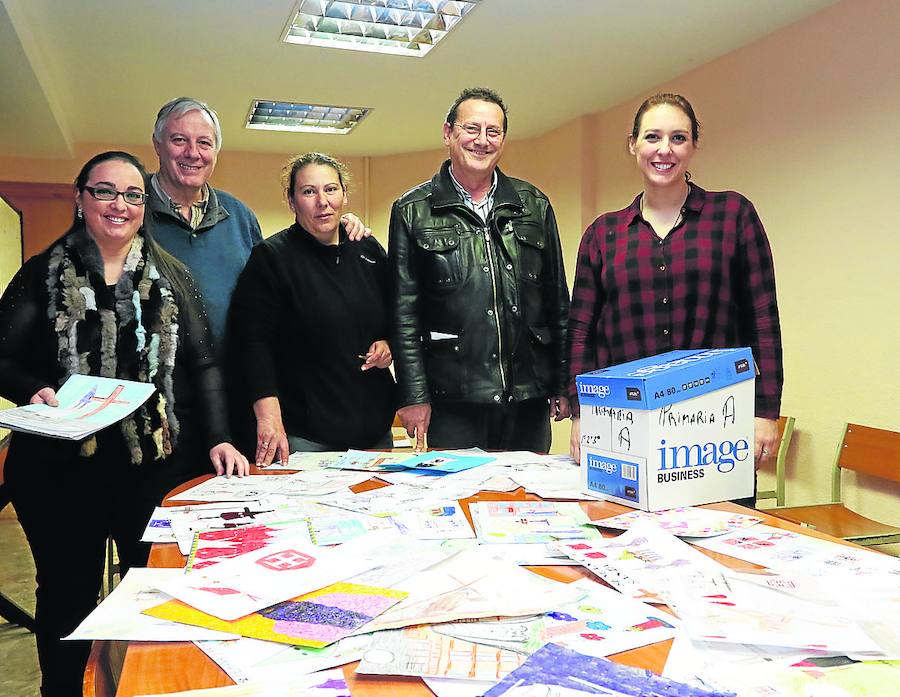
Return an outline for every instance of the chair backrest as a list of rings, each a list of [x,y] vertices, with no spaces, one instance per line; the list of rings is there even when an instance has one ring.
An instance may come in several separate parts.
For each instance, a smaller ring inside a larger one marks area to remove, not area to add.
[[[777,421],[779,444],[775,460],[776,488],[772,490],[757,491],[756,501],[775,498],[777,506],[783,506],[785,502],[785,464],[792,437],[796,417],[788,416],[781,416]]]
[[[832,501],[840,502],[841,470],[848,469],[900,483],[900,432],[847,423],[835,459],[832,483]]]

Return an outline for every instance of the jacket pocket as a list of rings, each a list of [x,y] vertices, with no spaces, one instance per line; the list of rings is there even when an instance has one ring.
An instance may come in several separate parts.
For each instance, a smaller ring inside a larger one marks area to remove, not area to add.
[[[544,229],[535,223],[513,223],[513,229],[516,240],[517,262],[520,278],[530,283],[540,283],[542,279],[543,265],[543,254],[546,244],[546,237]]]
[[[554,376],[554,362],[553,338],[548,327],[540,325],[529,325],[529,343],[530,355],[529,360],[535,384],[543,390],[549,390],[553,384]]]
[[[459,398],[465,395],[466,387],[468,380],[468,372],[467,363],[462,356],[461,343],[461,337],[451,332],[431,332],[430,336],[424,340],[424,360],[429,390],[434,399],[448,399]],[[434,339],[434,335],[445,336],[449,338]]]
[[[454,289],[459,286],[463,278],[463,270],[460,255],[460,237],[456,228],[443,228],[421,230],[416,233],[415,239],[421,261],[420,266],[420,277],[431,291],[441,292]]]

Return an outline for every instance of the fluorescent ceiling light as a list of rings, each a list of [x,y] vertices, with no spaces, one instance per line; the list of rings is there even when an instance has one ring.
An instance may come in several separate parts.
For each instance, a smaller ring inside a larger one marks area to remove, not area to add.
[[[481,0],[299,0],[296,11],[285,32],[283,42],[423,57]]]
[[[252,129],[309,132],[329,134],[347,134],[372,110],[368,108],[323,105],[277,101],[253,100],[245,127]]]

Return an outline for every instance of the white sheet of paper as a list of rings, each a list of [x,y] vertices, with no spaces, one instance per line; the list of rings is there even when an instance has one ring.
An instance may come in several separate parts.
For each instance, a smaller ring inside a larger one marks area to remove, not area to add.
[[[733,689],[730,685],[733,681],[727,678],[737,668],[744,668],[752,671],[771,665],[788,665],[809,656],[828,654],[790,648],[696,641],[692,641],[689,635],[681,628],[675,637],[662,674],[665,677],[697,687],[718,690],[726,690]]]
[[[434,693],[436,697],[481,697],[485,692],[496,684],[496,681],[474,680],[469,680],[449,678],[423,677],[422,679],[430,690]]]
[[[545,499],[563,499],[590,500],[594,498],[584,493],[582,488],[580,468],[574,464],[565,469],[539,470],[532,471],[526,470],[516,472],[511,475],[516,482],[529,491]]]
[[[686,570],[670,575],[667,592],[670,606],[682,620],[685,629],[693,640],[784,647],[835,652],[858,651],[878,651],[879,647],[858,624],[824,593],[816,593],[815,597],[802,597],[811,590],[805,582],[796,583],[797,592],[776,590],[759,583],[760,576],[727,571],[713,573]],[[788,587],[789,578],[782,578],[782,587]]]
[[[320,649],[295,646],[243,637],[236,641],[199,641],[193,642],[215,662],[237,683],[256,681],[287,679],[294,675],[303,675],[336,667],[359,659],[371,643],[371,635],[365,634],[346,638]]]
[[[480,545],[465,550],[395,585],[396,589],[408,592],[408,597],[366,625],[366,631],[376,631],[424,623],[447,622],[464,618],[472,618],[537,614],[578,599],[583,593],[563,583],[555,582],[507,562],[495,561]]]
[[[143,610],[168,601],[171,597],[155,589],[160,585],[184,575],[182,569],[156,568],[132,568],[110,594],[97,607],[66,639],[95,640],[160,641],[188,641],[196,639],[237,639],[240,635],[176,623],[141,614]]]
[[[282,476],[274,475],[254,475],[242,477],[231,477],[219,476],[206,480],[195,486],[167,499],[171,501],[221,502],[228,501],[249,501],[258,500],[276,492],[283,483],[279,482]]]
[[[271,681],[267,680],[248,682],[233,686],[192,690],[162,695],[143,695],[135,697],[346,697],[350,692],[344,678],[343,671],[338,668],[309,675],[299,675],[292,678],[283,678]]]
[[[638,510],[590,522],[601,527],[625,530],[640,521],[648,521],[679,537],[711,537],[746,528],[760,523],[762,518],[743,514],[696,507],[681,507],[664,511],[650,512]]]
[[[894,574],[900,585],[900,558],[861,548],[841,544],[761,524],[745,530],[740,530],[716,537],[691,540],[694,545],[779,571],[797,571],[809,575],[829,575],[837,573],[859,576],[874,574]]]
[[[305,536],[280,540],[275,544],[243,554],[203,569],[194,571],[162,585],[161,589],[170,595],[206,613],[225,620],[233,620],[274,604],[316,590],[358,574],[379,564],[377,554],[378,543],[368,535],[337,547],[327,548],[310,545]],[[397,536],[393,531],[379,531],[370,535]]]
[[[619,591],[635,599],[653,603],[666,603],[665,593],[668,574],[677,569],[696,568],[715,573],[724,567],[676,537],[652,524],[642,521],[616,537],[599,540],[558,542],[553,545],[592,571]]]
[[[550,545],[545,543],[502,543],[496,544],[483,545],[484,550],[494,559],[510,562],[522,566],[579,566],[579,562],[572,559]]]
[[[317,501],[326,505],[376,516],[392,516],[419,507],[429,505],[436,501],[445,499],[447,495],[430,490],[402,484],[394,485],[358,493],[347,491],[338,492],[318,497]]]

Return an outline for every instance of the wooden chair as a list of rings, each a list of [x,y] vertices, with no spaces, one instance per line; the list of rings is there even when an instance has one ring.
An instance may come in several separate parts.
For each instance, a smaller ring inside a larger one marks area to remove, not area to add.
[[[18,625],[27,629],[32,632],[36,631],[34,617],[0,591],[0,616],[9,623]],[[10,498],[3,482],[3,465],[5,461],[6,451],[9,440],[9,435],[0,442],[0,512],[10,503]]]
[[[900,528],[875,521],[856,513],[841,503],[841,476],[844,468],[900,483],[900,432],[847,423],[832,468],[832,503],[807,506],[768,509],[765,513],[865,546],[888,544],[900,542]]]
[[[83,697],[115,697],[127,646],[127,642],[110,641],[94,641],[90,652],[83,679]]]
[[[776,457],[776,488],[771,490],[758,491],[756,495],[757,503],[761,500],[774,498],[778,507],[784,506],[785,500],[785,464],[788,451],[791,441],[796,417],[788,416],[782,416],[778,419],[779,445]]]

